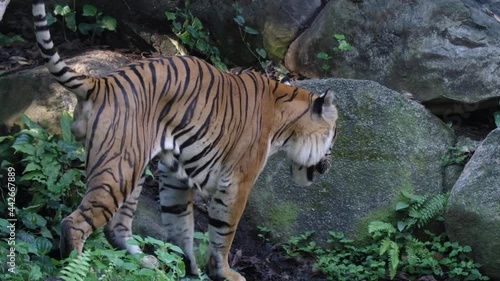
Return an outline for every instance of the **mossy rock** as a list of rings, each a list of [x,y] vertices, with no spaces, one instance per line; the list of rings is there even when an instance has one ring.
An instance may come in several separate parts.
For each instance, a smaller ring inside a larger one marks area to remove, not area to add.
[[[500,241],[498,237],[500,229],[500,128],[490,133],[477,149],[454,186],[451,192],[445,217],[445,222],[447,233],[452,241],[456,241],[463,245],[468,245],[472,247],[472,255],[475,261],[482,265],[481,270],[493,280],[500,280]]]
[[[8,129],[17,126],[23,127],[22,115],[26,115],[46,128],[51,133],[56,134],[60,133],[60,129],[59,120],[62,113],[67,111],[72,113],[77,102],[75,95],[70,92],[60,85],[48,71],[45,66],[40,66],[35,68],[4,76],[0,78],[0,103],[2,106],[0,110],[0,125]],[[102,76],[124,65],[128,64],[130,60],[121,54],[107,51],[92,51],[66,60],[67,64],[79,73],[95,76]]]
[[[442,192],[444,177],[443,161],[449,146],[453,145],[456,139],[452,131],[440,120],[431,114],[421,105],[377,83],[368,81],[336,79],[303,81],[295,84],[320,94],[330,87],[336,92],[335,103],[339,109],[338,136],[333,151],[333,166],[328,174],[317,178],[311,187],[301,187],[294,185],[289,175],[289,164],[287,160],[275,157],[269,160],[251,194],[245,217],[256,226],[264,226],[270,228],[273,236],[279,240],[284,241],[291,237],[313,229],[320,240],[326,241],[329,231],[343,232],[350,238],[362,238],[367,233],[367,222],[376,219],[389,220],[402,190],[432,196]],[[282,217],[275,213],[284,210]]]

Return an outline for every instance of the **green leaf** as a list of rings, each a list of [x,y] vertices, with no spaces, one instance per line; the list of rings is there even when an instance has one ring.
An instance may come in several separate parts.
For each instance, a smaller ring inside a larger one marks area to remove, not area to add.
[[[47,12],[46,16],[47,20],[47,24],[50,26],[56,22],[57,22],[57,19],[51,14],[53,13]]]
[[[397,229],[401,232],[405,229],[408,224],[407,222],[402,221],[398,221],[397,224]]]
[[[232,6],[236,11],[238,14],[242,14],[243,10],[241,6],[237,3],[234,3]]]
[[[42,280],[44,275],[43,274],[39,266],[37,265],[32,265],[34,266],[30,266],[29,275],[29,280]]]
[[[110,16],[105,16],[101,19],[100,24],[101,22],[100,27],[104,29],[105,30],[111,31],[115,31],[117,26],[117,20],[114,18]]]
[[[34,172],[30,172],[25,174],[21,177],[20,181],[24,181],[28,182],[33,181],[37,181],[43,183],[47,182],[44,179],[47,177],[40,171],[36,171]]]
[[[97,15],[97,8],[95,6],[86,4],[86,5],[83,6],[83,11],[82,15],[84,16],[88,16],[93,17]]]
[[[196,17],[194,18],[193,19],[193,20],[191,24],[191,26],[197,30],[203,30],[203,25],[200,20]]]
[[[234,18],[233,19],[239,26],[243,27],[245,23],[245,22],[244,18],[240,15],[239,15]]]
[[[397,201],[396,207],[396,211],[402,210],[408,208],[409,206],[409,204],[408,203],[403,201],[399,201],[398,203]]]
[[[142,276],[150,276],[152,277],[156,275],[155,271],[151,270],[152,269],[143,268],[137,272],[137,275]]]
[[[169,12],[165,12],[165,16],[166,16],[168,20],[172,21],[176,19],[176,13]]]
[[[497,128],[500,128],[500,111],[496,111],[495,113],[494,111],[494,116],[495,124]]]
[[[45,226],[43,228],[42,226],[40,233],[42,236],[43,237],[49,238],[49,239],[53,240],[53,236],[49,229]]]
[[[48,254],[50,252],[52,248],[52,244],[49,239],[42,237],[40,237],[35,240],[35,248],[37,249],[37,253],[41,256]]]
[[[248,26],[245,26],[244,29],[245,32],[249,34],[256,35],[260,34],[259,33],[258,31]]]
[[[67,112],[63,112],[60,119],[60,123],[63,139],[63,140],[67,142],[71,142],[74,141],[74,138],[71,132],[71,125],[73,121],[73,119],[71,115]]]
[[[267,57],[267,53],[265,49],[260,48],[256,48],[255,50],[260,57],[265,59]]]
[[[24,212],[20,212],[19,215],[20,216],[22,221],[25,226],[31,229],[36,229],[40,227],[46,226],[47,222],[43,217],[35,213]]]
[[[317,54],[317,58],[324,60],[328,60],[332,58],[329,54],[322,52],[321,52]]]
[[[177,33],[181,31],[182,29],[182,24],[179,22],[174,21],[172,24],[173,26],[173,31]]]
[[[77,29],[76,23],[75,14],[76,13],[72,12],[64,16],[65,22],[65,24],[67,28],[73,31],[76,31]]]
[[[65,6],[61,9],[61,14],[62,16],[66,16],[71,14],[73,13],[74,15],[74,12],[72,12],[71,8],[67,5]]]
[[[32,162],[30,162],[26,167],[23,173],[26,174],[27,172],[36,171],[41,171],[42,169],[42,168],[39,164]]]
[[[334,38],[338,40],[339,41],[344,41],[345,39],[345,35],[341,34],[334,34]]]
[[[39,125],[35,122],[30,119],[27,115],[23,115],[23,121],[29,129],[37,129],[41,130],[45,132],[45,130]]]
[[[97,28],[97,24],[80,23],[78,27],[79,30],[82,34],[87,36],[88,35],[92,33]]]
[[[183,42],[183,44],[187,45],[191,47],[194,46],[195,42],[192,39],[189,33],[187,31],[183,33],[179,35],[178,34],[178,38]]]
[[[54,14],[57,15],[62,15],[62,13],[63,7],[60,5],[56,5],[54,9]]]

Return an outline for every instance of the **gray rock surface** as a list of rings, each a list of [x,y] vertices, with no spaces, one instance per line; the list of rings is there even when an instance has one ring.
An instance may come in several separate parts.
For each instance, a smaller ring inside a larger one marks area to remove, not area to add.
[[[246,212],[246,218],[253,221],[253,225],[270,227],[272,235],[285,240],[290,236],[313,230],[324,239],[330,230],[344,232],[350,237],[361,237],[367,233],[366,225],[371,220],[388,218],[394,211],[395,201],[402,190],[410,190],[417,194],[435,195],[442,192],[444,179],[443,159],[449,147],[455,143],[455,137],[451,130],[419,104],[375,82],[337,79],[300,81],[296,85],[320,93],[331,87],[336,93],[335,103],[339,110],[338,135],[333,151],[333,166],[327,175],[316,178],[314,184],[309,187],[295,186],[289,176],[289,164],[287,160],[274,158],[269,161],[254,188]]]
[[[450,113],[454,108],[438,106],[445,102],[453,102],[471,104],[482,103],[473,107],[497,105],[500,98],[500,15],[500,2],[492,0],[475,1],[471,0],[402,1],[389,0],[377,1],[362,1],[341,0],[329,2],[312,24],[290,47],[286,56],[286,66],[292,70],[309,77],[319,78],[332,75],[336,77],[373,80],[399,92],[409,92],[420,100],[436,106],[436,111],[445,114]],[[331,50],[339,44],[332,36],[337,33],[345,34],[347,40],[353,47],[353,51],[342,54]],[[324,72],[321,67],[325,62],[317,57],[318,52],[327,52],[334,58],[328,61],[331,71]]]
[[[500,229],[500,129],[496,129],[490,133],[477,149],[465,168],[452,190],[450,195],[445,218],[446,231],[452,241],[456,241],[464,245],[470,245],[472,249],[472,254],[476,262],[481,263],[483,272],[494,280],[500,280],[500,241],[499,237]]]
[[[24,113],[33,120],[40,123],[52,133],[57,133],[59,128],[59,118],[64,111],[74,112],[73,111],[77,101],[75,96],[60,85],[56,81],[48,71],[45,66],[39,66],[34,68],[0,78],[0,104],[2,105],[0,109],[0,124],[10,127],[16,124],[22,124],[21,118]],[[130,62],[129,59],[117,53],[106,51],[92,51],[66,60],[67,64],[78,72],[90,75],[101,76],[110,72]]]
[[[250,44],[250,48],[255,54],[255,49],[265,47],[270,57],[277,60],[282,60],[289,45],[312,21],[324,5],[321,0],[259,0],[245,1],[223,0],[191,0],[188,7],[188,11],[201,20],[220,50],[221,56],[239,64],[255,63],[257,60],[247,48],[246,43]],[[171,32],[171,26],[165,15],[166,11],[173,12],[178,8],[184,11],[186,1],[168,0],[163,1],[151,0],[126,1],[121,0],[87,0],[83,2],[76,1],[78,12],[83,4],[94,5],[98,10],[119,20],[119,30],[131,29],[145,40],[139,44],[147,42],[154,46],[159,53],[166,54],[161,50],[162,44],[157,43],[154,37],[160,37]],[[246,25],[258,31],[260,35],[253,35],[241,32],[237,24],[233,19],[239,14],[233,6],[236,2],[241,8],[241,13]],[[13,1],[9,9],[28,12],[22,14],[28,15],[31,10],[31,1]],[[57,4],[73,6],[73,1],[67,0],[48,0],[49,11]],[[16,16],[7,14],[6,24],[16,21]],[[132,40],[139,45],[136,37]],[[31,15],[26,21],[30,23]]]

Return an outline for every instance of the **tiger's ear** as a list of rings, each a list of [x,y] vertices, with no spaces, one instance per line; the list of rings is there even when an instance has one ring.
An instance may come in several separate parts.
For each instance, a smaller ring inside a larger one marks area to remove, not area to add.
[[[313,106],[313,112],[325,118],[336,120],[338,117],[338,113],[336,108],[333,104],[334,97],[334,93],[332,89],[328,89],[325,93],[315,100]]]

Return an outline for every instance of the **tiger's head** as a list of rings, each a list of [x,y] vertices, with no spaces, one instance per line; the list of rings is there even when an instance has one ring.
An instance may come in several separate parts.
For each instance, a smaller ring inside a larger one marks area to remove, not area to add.
[[[291,169],[291,174],[295,183],[302,186],[307,186],[311,184],[313,180],[313,176],[315,172],[322,174],[326,173],[331,166],[331,151],[336,134],[336,124],[338,117],[338,111],[333,103],[334,95],[333,90],[329,90],[321,96],[314,99],[309,114],[304,114],[295,124],[293,133],[285,145],[284,150],[288,159],[292,160]]]

